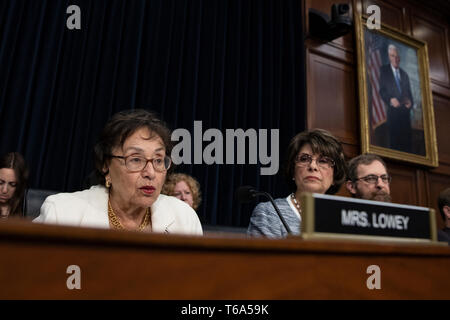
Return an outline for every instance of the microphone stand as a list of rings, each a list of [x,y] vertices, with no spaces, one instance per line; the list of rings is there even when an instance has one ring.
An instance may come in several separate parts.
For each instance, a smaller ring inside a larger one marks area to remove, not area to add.
[[[254,196],[265,196],[269,199],[276,211],[282,223],[286,229],[288,233],[288,234],[292,234],[292,232],[289,227],[275,203],[273,199],[269,193],[257,191],[253,189],[254,193]]]

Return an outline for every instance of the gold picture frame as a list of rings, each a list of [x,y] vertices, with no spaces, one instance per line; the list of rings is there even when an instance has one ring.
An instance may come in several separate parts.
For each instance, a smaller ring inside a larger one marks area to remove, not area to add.
[[[426,43],[408,36],[395,29],[382,24],[380,29],[369,29],[367,25],[367,16],[355,14],[356,44],[357,52],[361,142],[363,153],[374,153],[384,157],[434,167],[438,167],[438,156],[432,95],[430,87],[428,51]]]

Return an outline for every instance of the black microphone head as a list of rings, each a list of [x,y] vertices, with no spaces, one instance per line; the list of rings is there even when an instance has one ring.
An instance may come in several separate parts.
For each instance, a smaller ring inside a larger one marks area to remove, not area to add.
[[[257,191],[251,186],[240,186],[236,191],[235,195],[238,201],[242,203],[248,203],[252,202],[255,198]]]

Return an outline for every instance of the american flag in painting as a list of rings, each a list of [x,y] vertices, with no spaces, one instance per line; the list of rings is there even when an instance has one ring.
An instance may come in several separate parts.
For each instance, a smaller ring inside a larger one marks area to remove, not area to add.
[[[386,120],[386,111],[383,100],[381,98],[379,91],[380,68],[382,64],[380,49],[381,39],[377,36],[371,33],[368,49],[368,66],[367,73],[371,87],[371,104],[372,108],[371,121],[372,127],[373,129],[384,123]]]

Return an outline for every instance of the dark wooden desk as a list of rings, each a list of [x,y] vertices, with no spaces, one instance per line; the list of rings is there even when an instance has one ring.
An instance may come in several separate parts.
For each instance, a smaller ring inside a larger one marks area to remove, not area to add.
[[[450,299],[450,250],[447,246],[403,244],[290,239],[278,240],[214,237],[187,237],[41,225],[18,221],[10,221],[0,224],[0,299],[236,299]],[[65,272],[69,265],[78,265],[81,269],[81,290],[69,290],[65,283],[70,275]],[[369,290],[365,284],[370,275],[365,272],[369,265],[378,265],[381,269],[381,290]]]

